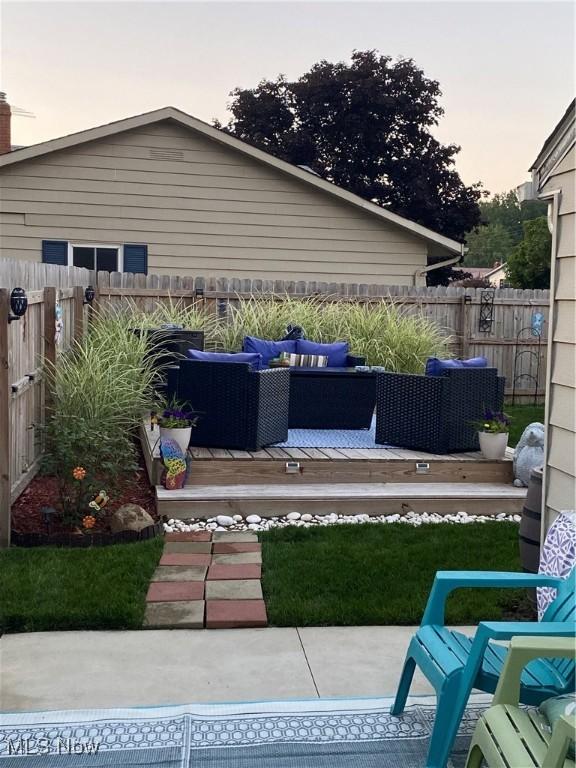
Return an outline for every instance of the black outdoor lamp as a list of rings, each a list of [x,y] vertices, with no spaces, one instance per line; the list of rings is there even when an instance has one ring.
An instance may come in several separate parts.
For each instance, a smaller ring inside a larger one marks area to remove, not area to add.
[[[89,304],[91,305],[95,297],[95,291],[92,285],[88,285],[85,290],[84,294],[84,298],[83,305]]]
[[[20,287],[15,287],[10,294],[10,306],[11,312],[8,317],[8,323],[20,319],[26,312],[28,305],[28,301],[25,290]]]

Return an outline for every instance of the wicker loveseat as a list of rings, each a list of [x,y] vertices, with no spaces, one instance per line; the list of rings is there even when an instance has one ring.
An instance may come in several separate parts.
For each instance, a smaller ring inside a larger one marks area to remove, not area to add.
[[[248,363],[204,362],[183,359],[178,366],[168,370],[168,396],[173,396],[202,414],[197,426],[193,431],[190,445],[256,451],[267,445],[288,440],[289,389],[290,385],[289,371],[284,369],[266,370],[253,370]]]
[[[481,420],[486,407],[500,412],[503,406],[505,378],[499,376],[496,368],[456,368],[443,371],[441,375],[430,376],[383,372],[376,375],[376,443],[441,454],[466,451],[474,451],[479,449],[477,430],[471,422]]]

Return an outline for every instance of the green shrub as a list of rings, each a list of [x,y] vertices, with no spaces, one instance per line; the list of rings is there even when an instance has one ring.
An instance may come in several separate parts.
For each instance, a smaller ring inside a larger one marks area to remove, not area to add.
[[[418,311],[401,303],[383,299],[370,302],[333,301],[317,297],[298,298],[290,296],[274,298],[252,296],[248,299],[240,298],[228,307],[228,318],[212,328],[218,347],[230,351],[240,351],[245,334],[270,339],[278,339],[283,336],[288,323],[301,325],[309,338],[322,343],[348,339],[352,353],[365,357],[368,365],[381,365],[390,371],[421,373],[429,356],[448,356],[449,339],[438,326]]]
[[[135,466],[135,447],[133,438],[142,415],[155,406],[154,384],[157,374],[154,368],[154,352],[147,349],[146,341],[130,331],[130,318],[116,309],[96,314],[86,337],[58,356],[55,366],[46,371],[53,397],[45,430],[46,449],[43,469],[58,478],[61,511],[68,522],[76,522],[88,512],[87,501],[101,489],[112,490],[118,479]],[[72,474],[77,466],[86,470],[86,477],[80,482]]]

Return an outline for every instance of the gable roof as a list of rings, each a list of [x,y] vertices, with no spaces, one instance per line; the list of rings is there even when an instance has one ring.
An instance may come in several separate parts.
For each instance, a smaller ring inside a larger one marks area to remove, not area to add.
[[[18,149],[0,156],[0,168],[55,152],[162,121],[170,120],[281,171],[329,194],[361,209],[367,213],[376,216],[452,253],[463,254],[463,244],[439,234],[417,223],[389,211],[323,179],[314,173],[293,165],[259,149],[176,108],[169,106],[163,108],[30,146]]]

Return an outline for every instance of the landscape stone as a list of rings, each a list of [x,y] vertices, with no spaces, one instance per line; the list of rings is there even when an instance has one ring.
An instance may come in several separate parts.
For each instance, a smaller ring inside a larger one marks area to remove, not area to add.
[[[134,531],[138,532],[154,524],[153,518],[140,506],[136,504],[130,503],[122,506],[112,513],[109,519],[110,528],[113,533],[125,531]]]

